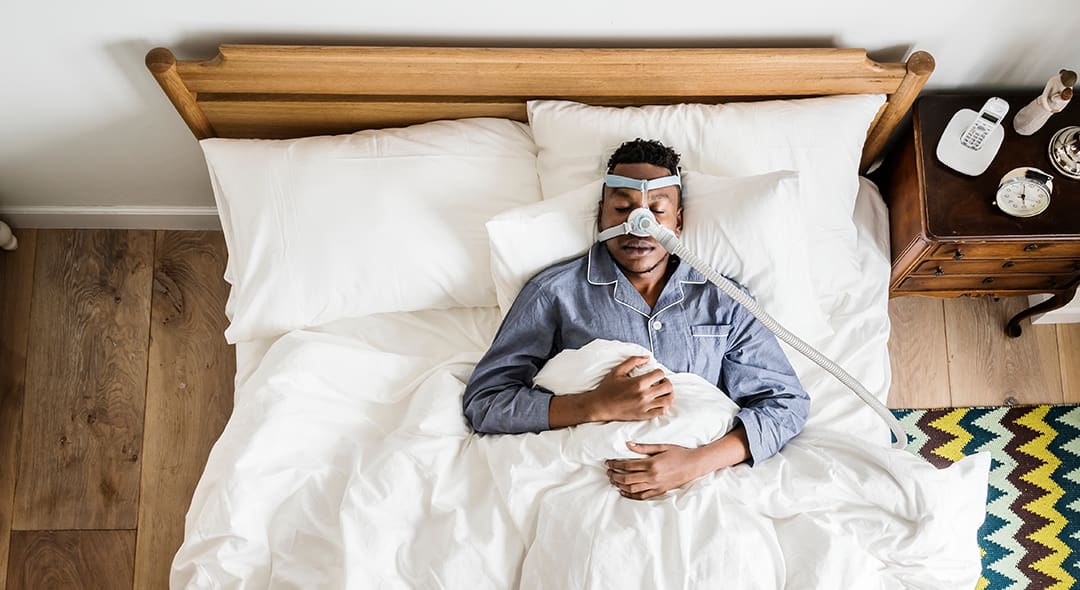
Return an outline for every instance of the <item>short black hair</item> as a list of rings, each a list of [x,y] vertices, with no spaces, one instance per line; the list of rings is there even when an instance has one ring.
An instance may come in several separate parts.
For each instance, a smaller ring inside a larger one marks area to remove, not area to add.
[[[617,148],[608,160],[607,172],[611,173],[617,164],[632,163],[646,163],[667,168],[672,175],[679,174],[679,164],[681,156],[673,149],[656,140],[646,140],[639,137],[633,140],[625,142]]]
[[[611,173],[618,164],[629,164],[646,163],[669,169],[670,175],[681,175],[679,164],[681,157],[676,151],[657,140],[646,140],[642,138],[637,138],[631,141],[626,141],[617,148],[608,160],[607,172]],[[678,206],[681,207],[682,187],[680,186],[676,188],[679,201]]]

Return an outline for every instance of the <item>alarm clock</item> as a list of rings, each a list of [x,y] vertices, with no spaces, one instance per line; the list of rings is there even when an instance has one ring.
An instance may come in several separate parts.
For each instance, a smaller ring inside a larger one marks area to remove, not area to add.
[[[1017,217],[1032,217],[1045,211],[1049,207],[1052,190],[1052,176],[1038,169],[1030,167],[1020,167],[1010,171],[1003,176],[999,184],[994,204],[1005,213]]]

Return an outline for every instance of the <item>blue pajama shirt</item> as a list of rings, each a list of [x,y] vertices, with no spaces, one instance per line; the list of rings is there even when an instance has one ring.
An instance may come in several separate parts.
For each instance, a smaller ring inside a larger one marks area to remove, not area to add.
[[[548,414],[552,393],[533,385],[533,378],[548,360],[565,349],[579,349],[596,338],[636,343],[651,351],[655,359],[673,372],[692,372],[723,389],[741,408],[735,419],[744,426],[750,446],[751,466],[772,456],[803,429],[809,410],[809,399],[774,335],[743,308],[693,268],[672,256],[668,264],[677,264],[653,309],[649,306],[619,268],[603,243],[597,243],[582,257],[554,265],[540,272],[525,285],[507,314],[491,346],[475,368],[463,395],[464,414],[478,433],[515,433],[549,431]]]

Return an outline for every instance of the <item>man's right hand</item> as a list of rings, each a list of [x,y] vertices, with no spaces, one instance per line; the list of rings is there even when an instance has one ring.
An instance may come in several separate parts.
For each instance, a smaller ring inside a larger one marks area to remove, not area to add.
[[[630,373],[639,367],[648,363],[650,356],[634,356],[627,359],[615,367],[601,382],[595,389],[584,394],[584,402],[590,421],[632,421],[645,420],[664,415],[670,407],[674,399],[672,383],[665,377],[663,370],[657,369],[636,377],[631,377]]]
[[[594,390],[578,394],[553,396],[549,408],[549,428],[559,428],[592,422],[645,420],[664,415],[674,401],[673,387],[660,368],[636,377],[629,376],[633,370],[647,363],[650,356],[635,356],[627,359],[614,368]]]

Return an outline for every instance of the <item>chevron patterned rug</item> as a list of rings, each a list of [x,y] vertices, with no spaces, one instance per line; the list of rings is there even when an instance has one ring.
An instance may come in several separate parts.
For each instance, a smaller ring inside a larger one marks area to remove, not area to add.
[[[1080,559],[1080,405],[1038,405],[1034,406],[955,408],[925,410],[892,410],[909,434],[909,450],[942,468],[965,456],[983,451],[991,451],[992,459],[987,504],[987,517],[979,532],[979,542],[983,555],[983,575],[976,590],[1069,589],[1078,586]]]

